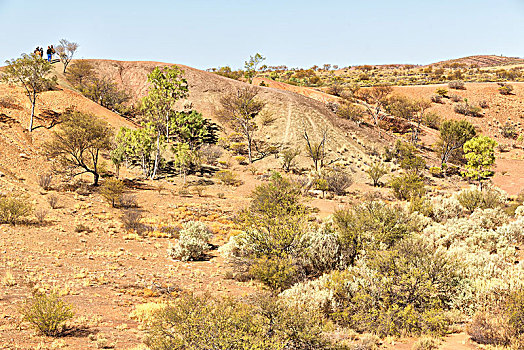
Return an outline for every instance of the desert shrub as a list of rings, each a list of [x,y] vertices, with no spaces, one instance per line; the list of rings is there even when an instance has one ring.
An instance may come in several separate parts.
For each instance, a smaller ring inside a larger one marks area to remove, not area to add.
[[[524,289],[517,289],[501,295],[496,295],[496,301],[483,310],[478,311],[474,316],[470,325],[468,325],[467,331],[473,340],[482,344],[486,344],[508,346],[513,346],[510,348],[520,349],[522,344],[522,337],[524,334]]]
[[[451,100],[452,101],[456,103],[459,102],[460,102],[464,99],[459,95],[455,94],[451,94],[449,97]]]
[[[372,252],[365,261],[361,261],[354,267],[334,277],[333,287],[338,308],[333,314],[336,320],[360,332],[372,332],[380,336],[427,333],[440,335],[445,333],[450,323],[444,312],[453,307],[453,297],[461,293],[461,282],[463,278],[459,273],[460,269],[457,263],[440,250],[436,249],[432,243],[420,238],[409,238],[399,242],[390,249]]]
[[[481,107],[483,109],[489,108],[489,104],[486,100],[483,100],[479,101],[479,107]]]
[[[246,157],[242,156],[235,156],[234,159],[239,163],[237,164],[243,165],[247,164],[247,160]]]
[[[125,190],[125,184],[120,180],[113,178],[105,180],[100,189],[100,194],[107,202],[111,204],[112,207],[117,207],[120,203],[122,199],[123,194]]]
[[[288,266],[300,266],[299,262],[303,254],[305,245],[304,237],[308,230],[308,224],[305,206],[301,202],[301,189],[298,184],[285,178],[275,176],[269,183],[257,186],[251,195],[252,199],[250,206],[238,214],[238,223],[244,231],[238,235],[231,237],[230,241],[219,249],[235,264],[236,270],[243,274],[260,259],[274,259],[280,262],[279,270],[283,267],[282,261],[294,261]],[[297,278],[303,273],[303,269],[296,268]]]
[[[438,94],[435,94],[430,97],[430,98],[432,102],[437,103],[444,103],[444,100],[443,96],[442,96]]]
[[[83,233],[81,232],[89,233],[93,231],[90,227],[85,224],[81,223],[80,223],[75,226],[74,231],[77,233]]]
[[[124,193],[121,198],[119,204],[120,207],[123,208],[134,208],[138,207],[137,199],[135,195],[130,194],[126,194]]]
[[[47,196],[47,200],[49,204],[52,209],[55,209],[59,207],[59,198],[58,196],[54,194],[51,194]]]
[[[429,170],[430,174],[435,177],[443,177],[443,169],[441,167],[433,166],[435,167],[430,167]]]
[[[153,314],[150,322],[146,324],[147,332],[145,343],[152,350],[177,349],[249,349],[256,348],[269,350],[286,349],[304,350],[330,348],[330,342],[323,337],[321,324],[317,316],[300,308],[289,308],[277,299],[264,296],[256,298],[249,303],[245,303],[228,299],[213,299],[207,296],[201,297],[183,294],[174,302],[165,306]]]
[[[464,216],[465,213],[463,208],[459,201],[454,197],[433,196],[435,197],[431,197],[430,201],[432,209],[431,210],[431,218],[437,222],[442,222],[452,218],[458,218]]]
[[[513,139],[517,139],[519,135],[516,127],[514,124],[508,121],[509,122],[505,122],[503,126],[501,128],[501,135],[506,138]]]
[[[124,210],[120,218],[122,222],[123,226],[126,231],[134,231],[139,234],[143,233],[145,230],[145,225],[141,221],[142,217],[142,213],[138,210],[134,210],[130,209],[131,210]]]
[[[36,218],[38,223],[41,224],[45,222],[45,219],[48,213],[48,210],[44,208],[37,208],[34,212],[34,214]]]
[[[205,191],[205,187],[200,185],[196,185],[192,187],[193,191],[199,196],[197,197],[201,197],[203,196]]]
[[[179,238],[177,242],[169,247],[168,251],[168,255],[175,259],[185,261],[202,259],[204,252],[210,248],[209,241],[212,236],[211,232],[205,224],[201,222],[190,221],[184,224],[182,229],[179,234]]]
[[[53,178],[52,174],[48,173],[44,174],[39,175],[38,179],[38,183],[41,188],[45,190],[49,190],[51,187],[52,180]]]
[[[470,189],[465,189],[459,192],[456,197],[460,204],[467,210],[472,213],[476,208],[485,209],[491,209],[495,208],[500,207],[504,204],[506,200],[504,194],[497,190],[493,188],[489,188],[482,190],[477,189],[479,188],[468,188]]]
[[[409,200],[415,197],[420,197],[424,195],[425,191],[424,181],[419,175],[410,173],[406,173],[398,176],[393,177],[389,182],[389,186],[393,191],[393,193],[397,199],[404,200]]]
[[[482,117],[482,108],[478,106],[469,105],[468,103],[461,103],[454,106],[454,111],[459,114],[461,114],[467,116],[478,117]]]
[[[439,88],[435,90],[435,94],[442,97],[446,97],[448,93],[448,90],[444,88]]]
[[[365,112],[363,108],[355,104],[346,102],[342,104],[338,107],[337,112],[336,114],[341,118],[353,121],[358,123],[362,123]]]
[[[434,129],[438,130],[442,121],[442,119],[440,115],[436,113],[432,112],[429,112],[424,115],[423,120],[423,124],[433,129]]]
[[[298,272],[298,268],[295,263],[293,258],[287,257],[271,257],[263,256],[263,257],[255,259],[249,270],[250,275],[261,282],[272,290],[278,292],[282,291],[290,287],[299,280]]]
[[[236,174],[229,170],[219,170],[215,175],[216,178],[223,184],[233,186],[238,185],[240,182]]]
[[[199,153],[201,158],[206,164],[215,165],[222,154],[222,148],[216,145],[205,145],[201,147],[200,146]]]
[[[494,315],[484,311],[478,311],[474,316],[467,328],[467,332],[473,340],[481,344],[502,345],[509,345],[510,341],[509,329],[507,322],[499,315]]]
[[[412,348],[412,350],[438,350],[442,342],[439,338],[429,337],[425,336],[420,338],[416,340]]]
[[[425,161],[422,157],[417,155],[417,150],[413,145],[405,143],[399,140],[395,145],[394,153],[397,159],[400,164],[401,168],[411,173],[418,174],[426,165]]]
[[[28,203],[28,200],[24,198],[5,196],[7,197],[0,197],[0,223],[5,223],[15,225],[23,220],[32,213],[33,209],[30,203]]]
[[[505,83],[499,83],[500,86],[499,86],[498,90],[500,94],[505,95],[511,95],[513,90],[514,89],[512,85]]]
[[[296,157],[301,154],[299,149],[288,148],[283,151],[281,155],[282,159],[282,169],[287,172],[288,172],[293,169],[296,165]]]
[[[418,223],[407,213],[401,207],[388,205],[380,201],[369,201],[349,208],[337,210],[333,215],[333,220],[334,228],[338,234],[341,246],[341,255],[345,256],[350,265],[354,263],[362,249],[375,249],[380,246],[390,247],[402,238],[418,230]]]
[[[457,80],[456,80],[448,83],[448,88],[453,89],[459,90],[463,90],[465,89],[465,85],[463,81]]]
[[[337,167],[329,169],[324,169],[322,173],[322,177],[325,181],[327,186],[327,190],[332,192],[338,195],[344,195],[346,190],[353,184],[353,180],[350,174],[349,174],[342,169]]]
[[[379,349],[381,343],[381,339],[376,335],[371,333],[365,333],[359,338],[357,342],[350,347],[351,350],[374,350]]]
[[[30,323],[42,334],[55,337],[61,335],[65,328],[65,323],[74,316],[74,314],[70,306],[59,298],[58,294],[54,293],[49,294],[37,293],[31,298],[26,301],[20,311],[24,320]]]
[[[380,186],[380,179],[389,172],[389,171],[388,167],[384,164],[379,162],[374,162],[366,171],[366,172],[372,180],[373,182],[373,186],[375,187]]]

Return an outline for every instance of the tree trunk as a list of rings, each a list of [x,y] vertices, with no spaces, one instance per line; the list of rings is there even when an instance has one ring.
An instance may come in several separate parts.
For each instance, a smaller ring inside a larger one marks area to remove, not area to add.
[[[248,154],[249,162],[251,165],[253,161],[252,160],[252,141],[250,136],[248,134],[247,138],[248,144]]]
[[[94,177],[93,186],[98,186],[99,178],[99,174],[95,171],[93,172],[92,172]]]
[[[155,157],[155,161],[153,171],[150,178],[153,180],[155,178],[159,163],[160,149],[160,131],[159,129],[157,136],[157,151]]]
[[[31,113],[30,122],[29,131],[32,132],[33,130],[33,126],[34,114],[36,102],[36,96],[34,96],[31,102],[32,104]]]

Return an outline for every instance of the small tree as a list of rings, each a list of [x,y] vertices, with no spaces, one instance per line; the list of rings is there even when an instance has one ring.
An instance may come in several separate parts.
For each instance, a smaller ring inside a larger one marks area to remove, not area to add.
[[[479,183],[479,187],[482,188],[482,180],[491,174],[491,168],[495,161],[494,149],[498,143],[487,136],[479,136],[471,139],[465,143],[463,147],[466,160],[467,160],[465,176],[477,180]]]
[[[148,75],[148,80],[151,85],[148,95],[143,98],[142,103],[142,108],[146,113],[149,121],[156,131],[156,148],[155,161],[152,173],[150,177],[154,180],[159,166],[161,153],[161,140],[163,135],[168,140],[170,136],[170,127],[171,121],[175,114],[174,108],[176,101],[187,96],[188,90],[187,80],[182,77],[183,72],[179,67],[175,66],[161,68],[157,67]]]
[[[321,141],[315,142],[310,141],[309,136],[305,129],[303,136],[306,142],[306,148],[307,156],[313,161],[315,169],[317,172],[324,166],[325,152],[325,146],[327,139],[327,130],[323,130]]]
[[[221,100],[222,109],[220,113],[221,118],[229,122],[235,130],[243,135],[247,142],[249,162],[253,163],[253,149],[254,137],[257,127],[255,119],[265,106],[265,103],[257,98],[258,92],[255,87],[248,87],[239,89],[232,93],[223,97]]]
[[[258,53],[257,52],[254,56],[250,56],[250,60],[246,61],[244,66],[245,70],[245,75],[248,80],[248,81],[251,85],[253,78],[254,78],[256,74],[257,66],[267,58],[264,57]]]
[[[374,162],[366,171],[366,172],[372,180],[373,182],[373,186],[376,187],[380,186],[380,180],[384,175],[388,173],[388,169],[385,164],[378,162]]]
[[[120,180],[114,178],[104,181],[100,189],[100,194],[114,208],[118,206],[122,199],[123,194],[125,190],[125,184]]]
[[[66,70],[68,65],[71,61],[73,57],[74,54],[78,48],[78,44],[74,42],[70,42],[66,39],[62,39],[58,42],[61,43],[56,47],[56,51],[58,54],[61,61],[64,65],[63,73],[66,73]]]
[[[30,132],[34,130],[33,123],[37,98],[40,93],[49,89],[56,84],[56,75],[49,79],[48,76],[52,69],[51,64],[35,54],[28,55],[24,53],[21,58],[6,61],[7,66],[4,68],[2,76],[3,80],[8,82],[17,84],[21,86],[25,89],[26,94],[30,101],[31,105],[31,115],[29,129]]]
[[[72,63],[66,76],[68,81],[76,88],[82,90],[83,85],[84,86],[95,77],[94,67],[89,61],[81,59],[83,60],[76,60]]]
[[[453,155],[462,154],[462,148],[465,143],[476,135],[475,127],[469,122],[464,120],[460,121],[447,120],[442,123],[439,129],[440,133],[440,141],[438,145],[439,152],[441,156],[441,168],[448,162],[449,158]]]
[[[376,86],[372,88],[364,90],[360,90],[357,96],[357,98],[364,102],[362,104],[366,109],[367,114],[373,119],[374,124],[378,131],[381,137],[379,122],[386,116],[383,110],[387,102],[389,96],[393,90],[391,86],[382,85],[380,86]]]
[[[282,152],[282,167],[285,172],[288,172],[295,166],[296,162],[296,157],[300,154],[300,150],[291,148],[287,149]]]
[[[156,150],[155,141],[157,134],[155,128],[149,122],[139,129],[131,129],[122,127],[116,137],[117,147],[111,153],[116,157],[123,157],[127,164],[140,166],[145,177],[151,177],[155,164],[155,154]],[[162,150],[164,147],[165,141],[162,136],[159,141]],[[159,162],[164,161],[160,157]]]
[[[73,112],[72,114],[66,115],[59,131],[54,131],[52,140],[46,144],[47,153],[49,157],[55,157],[66,168],[73,170],[79,168],[82,170],[78,173],[72,175],[75,176],[85,173],[91,173],[94,178],[93,185],[97,186],[100,175],[98,165],[100,153],[110,149],[113,134],[108,125],[93,115],[79,112]]]

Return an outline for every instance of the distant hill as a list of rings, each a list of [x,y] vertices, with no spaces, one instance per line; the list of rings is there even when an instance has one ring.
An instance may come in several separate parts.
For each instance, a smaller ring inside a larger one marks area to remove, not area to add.
[[[447,60],[434,63],[429,65],[438,66],[449,66],[453,65],[476,66],[480,68],[518,64],[524,64],[524,58],[515,57],[511,57],[492,55],[475,55],[473,56],[469,56],[456,59]]]

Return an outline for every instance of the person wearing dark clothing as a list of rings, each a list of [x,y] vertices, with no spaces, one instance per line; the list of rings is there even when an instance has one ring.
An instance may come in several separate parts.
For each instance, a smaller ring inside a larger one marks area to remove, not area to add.
[[[52,58],[53,51],[54,51],[49,45],[46,52],[47,54],[47,58],[48,62],[51,62]]]

